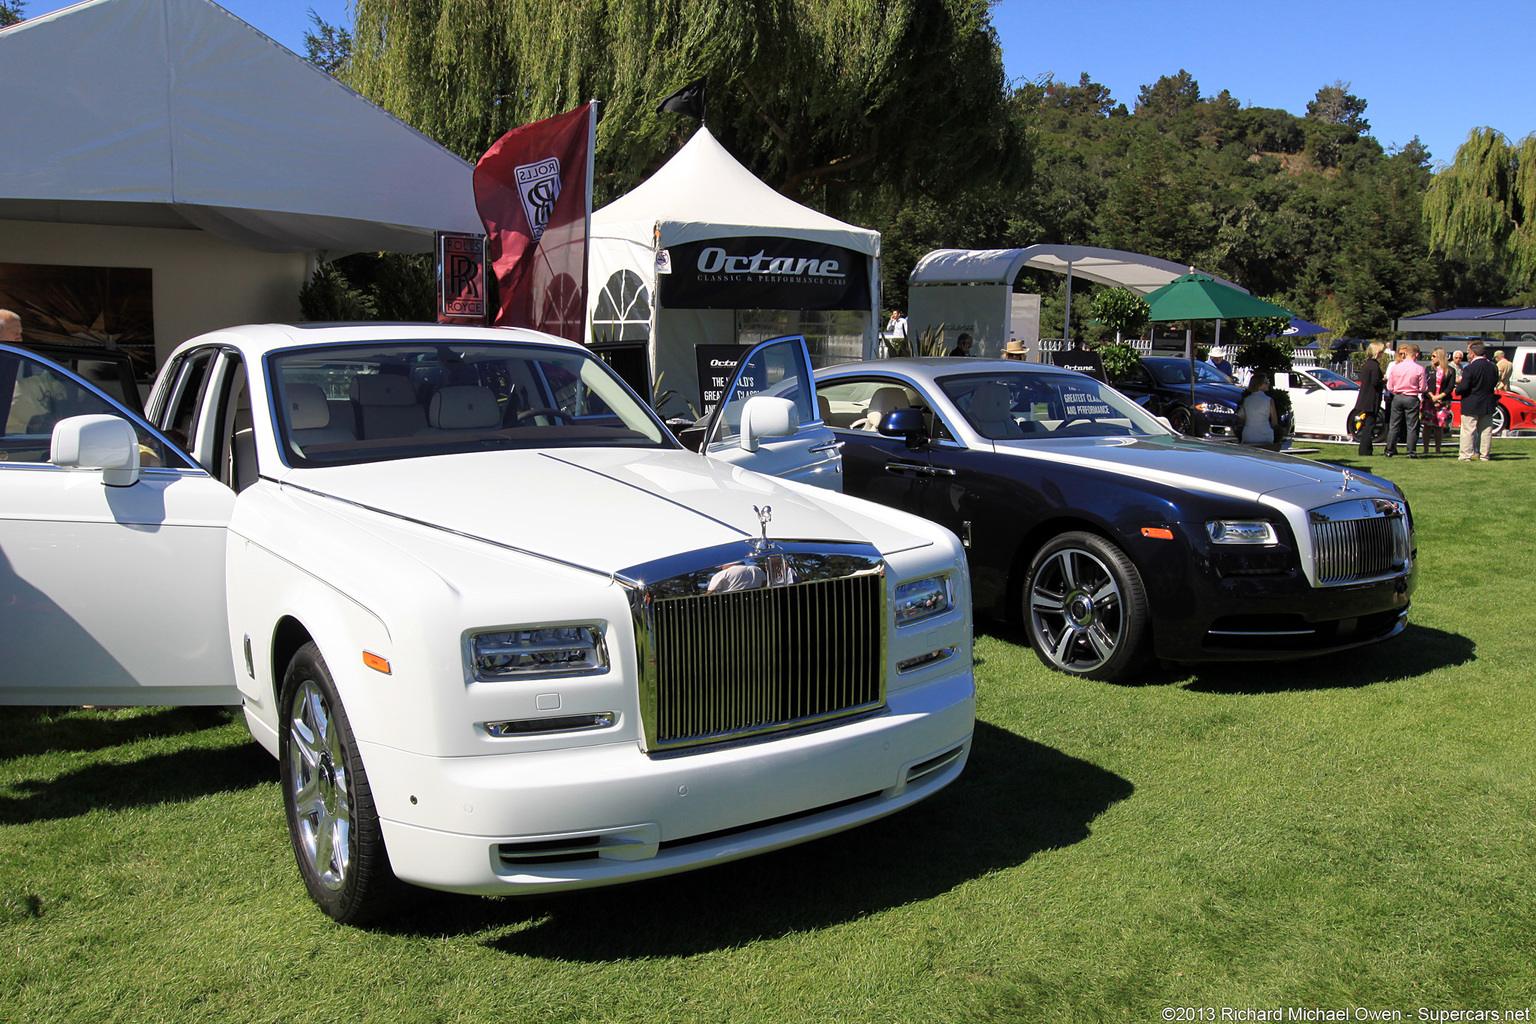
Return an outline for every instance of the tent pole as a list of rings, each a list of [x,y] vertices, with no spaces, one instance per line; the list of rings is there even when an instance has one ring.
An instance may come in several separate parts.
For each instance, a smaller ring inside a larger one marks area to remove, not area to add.
[[[1072,298],[1072,270],[1073,262],[1067,260],[1065,309],[1063,335],[1063,350],[1071,349],[1070,334],[1070,322]]]

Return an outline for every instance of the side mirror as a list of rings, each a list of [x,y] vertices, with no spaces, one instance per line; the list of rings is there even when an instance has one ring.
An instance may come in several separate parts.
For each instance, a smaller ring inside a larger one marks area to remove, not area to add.
[[[909,447],[917,447],[928,440],[925,416],[922,410],[913,408],[902,408],[888,411],[882,418],[877,430],[883,436],[903,438]]]
[[[760,395],[749,398],[742,408],[740,428],[740,447],[747,452],[757,452],[761,439],[787,437],[795,434],[799,426],[798,410],[794,402],[788,399]]]
[[[50,461],[57,466],[74,469],[101,470],[103,485],[125,487],[138,482],[140,471],[140,451],[137,433],[131,423],[115,415],[85,415],[66,418],[55,425],[52,435]]]

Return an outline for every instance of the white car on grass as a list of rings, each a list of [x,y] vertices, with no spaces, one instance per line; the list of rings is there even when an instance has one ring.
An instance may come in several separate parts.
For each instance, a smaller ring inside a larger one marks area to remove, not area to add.
[[[398,881],[482,895],[553,891],[656,876],[770,850],[864,823],[924,799],[955,778],[967,759],[974,717],[969,584],[964,553],[953,534],[922,519],[687,451],[605,366],[580,347],[530,332],[422,325],[296,327],[269,325],[218,331],[182,345],[164,366],[142,419],[55,363],[0,345],[0,649],[6,653],[0,700],[15,704],[241,704],[253,736],[278,759],[291,841],[307,891],[332,918],[355,923],[387,911]],[[743,362],[767,378],[804,374],[794,400],[731,392],[732,458],[794,446],[798,420],[820,427],[802,342],[770,342]],[[825,475],[825,454],[800,475]]]
[[[1358,383],[1329,368],[1296,366],[1288,373],[1277,373],[1273,386],[1288,391],[1292,404],[1295,435],[1331,441],[1349,442],[1351,432],[1347,422],[1358,398],[1360,388]]]

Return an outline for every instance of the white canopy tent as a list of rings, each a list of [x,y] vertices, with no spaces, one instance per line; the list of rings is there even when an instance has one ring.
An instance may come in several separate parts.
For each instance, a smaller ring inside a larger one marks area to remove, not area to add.
[[[0,140],[0,263],[151,266],[155,269],[156,339],[161,350],[192,333],[270,310],[263,318],[297,315],[296,293],[314,260],[356,251],[430,251],[435,230],[482,231],[474,206],[470,165],[208,0],[91,0],[0,30]],[[195,289],[173,295],[185,268],[206,281],[212,261],[225,305]],[[183,316],[188,302],[205,312]],[[289,254],[262,261],[256,253]]]
[[[988,250],[941,249],[930,252],[919,261],[909,279],[909,322],[914,335],[931,326],[968,326],[975,339],[977,354],[997,355],[1010,337],[1018,335],[1018,326],[1011,323],[1013,281],[1026,268],[1049,270],[1067,275],[1066,322],[1070,323],[1072,280],[1078,278],[1148,294],[1194,268],[1156,257],[1100,247],[1058,244],[1039,244],[1023,248]],[[1211,274],[1214,279],[1246,293],[1246,289]]]
[[[634,190],[592,214],[589,250],[589,320],[595,345],[644,345],[656,392],[675,391],[700,409],[694,349],[699,345],[736,345],[783,333],[806,333],[814,362],[857,357],[874,342],[879,298],[880,233],[848,224],[791,201],[751,174],[702,125],[676,155]],[[667,306],[665,295],[680,293],[681,279],[689,275],[712,279],[702,283],[722,290],[733,302],[781,301],[794,294],[793,264],[827,263],[823,256],[841,249],[852,254],[838,259],[833,274],[857,286],[846,294],[868,295],[857,311],[846,306],[724,305],[727,299],[690,299],[691,304]],[[793,248],[800,242],[824,248],[814,250],[816,262],[802,258],[813,251]],[[775,250],[778,240],[790,247]]]

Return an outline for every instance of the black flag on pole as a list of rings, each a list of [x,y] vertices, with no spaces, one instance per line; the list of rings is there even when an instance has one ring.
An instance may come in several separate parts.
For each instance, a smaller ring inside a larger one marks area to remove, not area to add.
[[[705,121],[705,95],[706,79],[701,77],[668,96],[662,101],[657,109],[658,113],[672,112],[695,118],[701,121]]]

